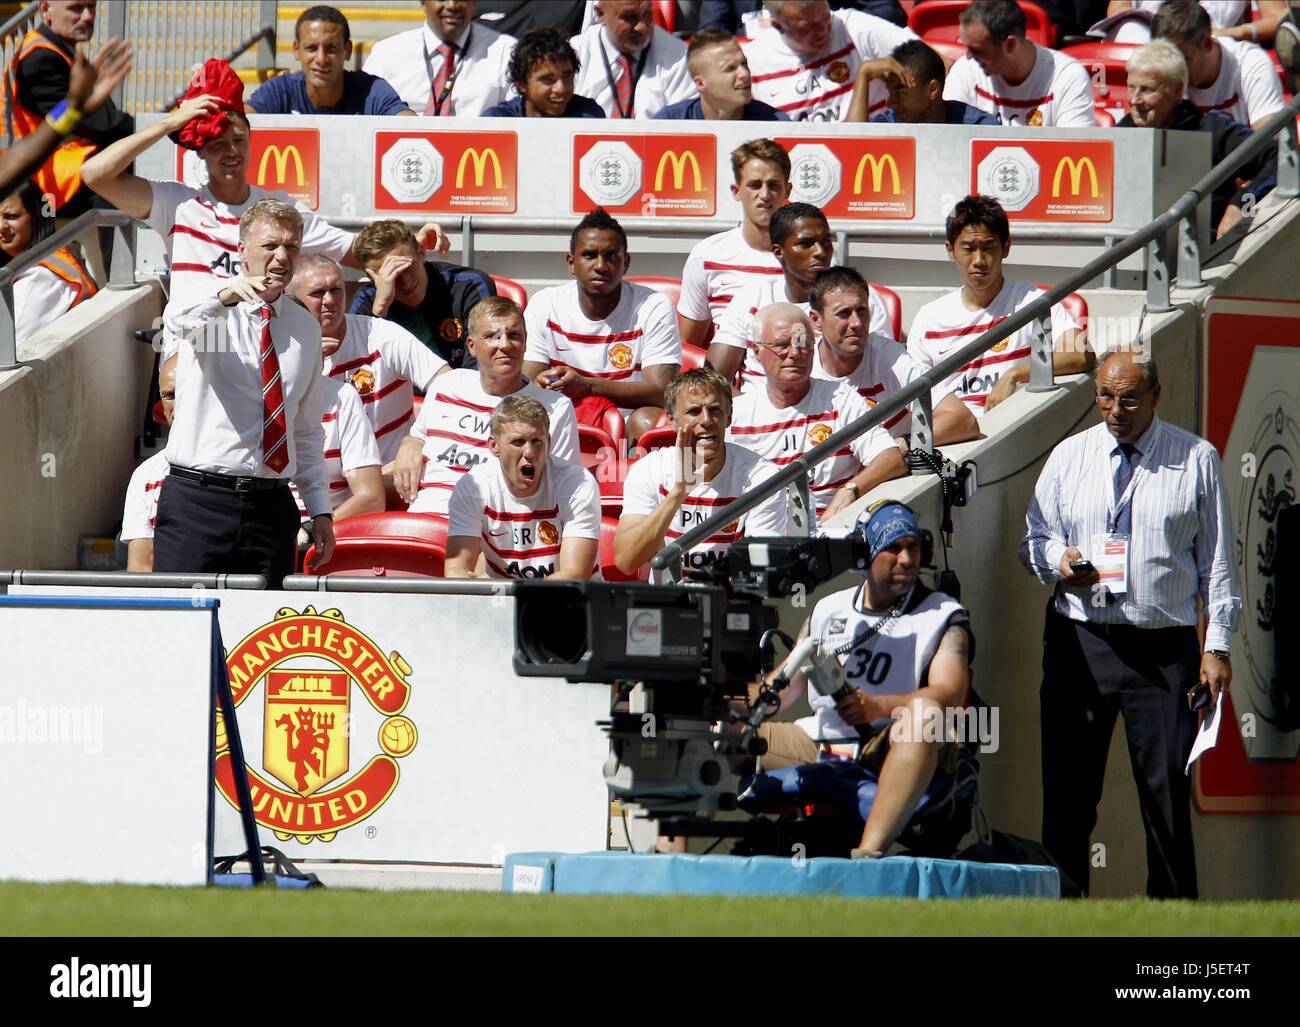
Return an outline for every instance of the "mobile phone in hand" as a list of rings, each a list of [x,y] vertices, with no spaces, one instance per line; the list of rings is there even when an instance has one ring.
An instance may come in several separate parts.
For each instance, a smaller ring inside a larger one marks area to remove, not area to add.
[[[1077,575],[1085,575],[1092,574],[1096,572],[1094,565],[1088,560],[1081,560],[1077,561],[1072,561],[1069,565],[1072,574]]]

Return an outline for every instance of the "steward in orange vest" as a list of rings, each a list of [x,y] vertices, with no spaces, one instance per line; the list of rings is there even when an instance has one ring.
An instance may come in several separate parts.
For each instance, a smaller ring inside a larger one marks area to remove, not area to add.
[[[70,308],[98,293],[98,287],[88,273],[79,257],[69,247],[62,247],[36,265],[47,269],[76,290],[76,294],[69,307]]]
[[[71,44],[56,34],[45,23],[28,32],[4,73],[2,99],[5,126],[14,140],[23,138],[35,131],[44,119],[67,95],[74,50]],[[82,188],[80,167],[92,152],[134,133],[134,119],[110,102],[98,111],[85,117],[75,130],[34,177],[43,192],[54,197],[56,217],[73,218],[89,209],[95,197],[90,190]]]

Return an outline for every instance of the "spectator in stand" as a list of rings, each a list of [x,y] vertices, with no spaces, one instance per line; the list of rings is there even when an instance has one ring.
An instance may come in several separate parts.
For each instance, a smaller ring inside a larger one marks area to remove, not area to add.
[[[568,396],[577,405],[579,423],[599,424],[606,410],[615,406],[629,421],[629,436],[634,440],[655,424],[663,410],[663,390],[679,370],[681,355],[674,314],[669,300],[657,291],[623,280],[630,263],[625,230],[599,206],[580,221],[571,234],[568,268],[575,282],[541,290],[530,299],[525,315],[528,332],[524,372],[539,387]]]
[[[130,68],[130,47],[115,40],[104,46],[98,58],[111,62],[101,69],[107,73],[94,95],[95,107],[81,110],[67,102],[78,45],[89,41],[94,34],[97,0],[40,0],[40,23],[25,35],[4,73],[4,104],[11,137],[17,141],[34,133],[47,121],[64,140],[52,157],[33,175],[44,194],[54,197],[54,217],[72,219],[90,209],[96,197],[82,186],[81,166],[91,153],[131,135],[135,126],[131,116],[118,109],[109,96]]]
[[[472,354],[466,349],[468,314],[478,302],[497,293],[489,275],[470,267],[424,260],[421,244],[410,228],[401,221],[391,219],[372,222],[357,235],[355,254],[371,284],[361,288],[355,296],[349,313],[385,318],[395,322],[426,345],[438,358],[454,367],[474,367]]]
[[[294,58],[301,64],[301,71],[276,76],[257,89],[245,103],[247,113],[278,114],[310,114],[414,115],[388,82],[367,72],[346,70],[345,65],[353,56],[349,22],[335,7],[313,5],[297,18],[293,46]]]
[[[870,332],[870,292],[868,284],[854,268],[838,265],[816,275],[810,295],[812,325],[820,337],[813,355],[812,378],[848,382],[871,408],[909,385],[925,371],[910,357],[905,346],[891,337]],[[941,389],[932,390],[932,428],[935,445],[966,441],[980,435],[977,420],[958,397]],[[910,410],[905,407],[882,425],[905,447],[912,427]]]
[[[591,25],[571,40],[582,66],[576,87],[580,93],[596,100],[610,118],[650,118],[663,108],[694,97],[695,89],[686,61],[686,44],[653,23],[653,4],[648,0],[599,0],[595,7],[600,23]]]
[[[770,20],[763,8],[762,0],[701,0],[698,12],[698,30],[719,29],[733,34],[752,38],[757,31],[768,26]],[[907,26],[907,14],[897,0],[831,0],[830,6],[833,11],[849,9],[859,10],[891,22],[900,27]]]
[[[515,39],[472,21],[476,6],[473,0],[422,0],[426,25],[374,43],[363,70],[386,80],[413,112],[427,116],[476,116],[508,98],[511,88],[508,68]]]
[[[1203,114],[1214,111],[1254,128],[1283,107],[1281,85],[1278,74],[1267,54],[1256,44],[1212,35],[1209,15],[1196,0],[1171,0],[1159,9],[1152,24],[1153,39],[1168,39],[1182,54],[1187,66],[1187,98]]]
[[[564,395],[539,388],[522,375],[526,334],[523,313],[509,298],[493,296],[479,302],[470,313],[468,323],[470,353],[476,357],[477,369],[453,369],[440,377],[424,402],[408,436],[403,439],[394,468],[394,485],[413,512],[447,514],[449,495],[462,474],[489,458],[490,413],[506,396],[519,395],[535,398],[547,410],[550,420],[551,455],[565,461],[579,460],[578,434],[572,404]]]
[[[942,57],[920,39],[913,39],[901,44],[891,56],[859,65],[852,99],[844,121],[859,122],[867,120],[869,86],[872,81],[883,78],[888,90],[887,107],[870,118],[873,123],[909,123],[998,125],[998,118],[960,101],[944,99],[946,71]]]
[[[843,382],[810,378],[814,356],[813,325],[804,311],[792,304],[780,303],[763,308],[756,317],[753,349],[765,372],[765,382],[734,398],[727,439],[782,467],[819,445],[832,434],[869,415],[869,407],[855,389]],[[826,521],[885,481],[907,474],[907,464],[888,432],[878,425],[816,466],[808,480],[817,518]]]
[[[605,118],[605,112],[593,99],[574,93],[574,81],[580,62],[571,44],[557,29],[547,27],[530,30],[518,40],[511,57],[509,73],[517,91],[517,95],[483,112],[484,117],[556,117]]]
[[[660,549],[778,472],[776,466],[740,445],[726,441],[725,433],[731,419],[732,397],[729,382],[707,367],[682,372],[665,389],[665,404],[677,433],[675,446],[656,448],[631,466],[624,487],[623,506],[616,533],[614,549],[616,566],[625,574],[635,574]],[[740,538],[786,535],[786,490],[780,490],[744,515],[715,532],[684,555],[682,565],[685,576],[713,564]]]
[[[699,96],[670,105],[653,116],[657,119],[772,121],[790,121],[787,114],[753,98],[751,77],[746,57],[740,45],[732,35],[715,30],[705,30],[694,35],[687,50],[687,64]]]
[[[13,283],[13,308],[15,339],[20,344],[82,301],[94,295],[99,290],[73,247],[63,246],[21,274]],[[35,181],[29,181],[0,204],[0,269],[32,247],[53,233],[53,221],[46,209],[47,202]]]
[[[998,117],[1003,124],[1036,127],[1095,127],[1094,100],[1090,75],[1080,62],[1060,52],[1039,46],[1026,38],[1026,16],[1015,0],[983,0],[964,9],[959,18],[959,37],[968,52],[949,69],[943,98],[963,102]]]
[[[916,36],[912,31],[858,10],[831,11],[825,0],[765,0],[764,6],[771,19],[771,26],[758,31],[745,47],[757,97],[784,112],[795,121],[841,121],[847,112],[858,66],[863,62],[886,57],[901,43]],[[876,80],[869,88],[869,113],[874,113],[886,106],[885,84]]]
[[[1202,5],[1210,19],[1213,36],[1251,42],[1267,48],[1272,45],[1288,8],[1284,0],[1228,0],[1203,0]],[[1108,28],[1105,38],[1110,41],[1140,45],[1152,39],[1150,22],[1166,0],[1110,0],[1106,10],[1107,20],[1127,12],[1136,12],[1131,20],[1115,23]]]
[[[738,372],[743,376],[742,387],[763,377],[763,368],[751,350],[754,315],[761,309],[773,303],[790,301],[808,313],[812,284],[817,275],[831,266],[834,259],[833,239],[827,220],[819,208],[807,203],[787,203],[773,213],[769,225],[771,248],[782,269],[781,277],[766,277],[746,284],[737,291],[718,319],[717,331],[708,349],[708,364],[730,381]],[[892,337],[892,329],[887,311],[877,296],[871,294],[870,331]]]
[[[449,500],[449,523],[445,577],[589,579],[595,569],[601,529],[601,499],[594,477],[580,465],[551,456],[549,415],[543,405],[528,396],[508,396],[493,410],[488,447],[493,457],[460,476]]]
[[[544,4],[533,0],[478,0],[474,17],[476,23],[519,39],[528,31],[539,28],[555,28],[566,38],[580,33],[586,25],[587,0],[545,0]]]
[[[909,331],[908,350],[915,361],[928,370],[954,350],[971,341],[1040,296],[1042,290],[1028,283],[1008,281],[1003,275],[1003,261],[1010,253],[1011,237],[1006,213],[996,199],[974,194],[958,202],[946,221],[947,254],[957,267],[964,286],[923,306],[916,314]],[[1029,379],[1034,328],[1030,323],[954,373],[941,391],[953,391],[978,418],[1010,396]],[[1086,328],[1076,323],[1063,306],[1052,307],[1050,332],[1053,342],[1053,370],[1056,375],[1087,373],[1093,370],[1097,360],[1086,339]]]
[[[1203,112],[1190,100],[1184,98],[1187,75],[1187,67],[1180,52],[1168,40],[1158,40],[1134,50],[1127,63],[1128,112],[1117,127],[1140,127],[1211,132],[1211,164],[1216,165],[1251,136],[1250,129],[1217,111]],[[1244,208],[1248,202],[1254,205],[1277,185],[1277,141],[1273,141],[1237,169],[1236,173],[1218,186],[1212,195],[1210,216],[1218,239],[1245,219]]]
[[[242,104],[243,84],[227,62],[212,58],[196,73],[180,106],[154,123],[90,158],[81,171],[87,185],[121,210],[146,223],[162,238],[171,272],[166,314],[188,309],[211,295],[214,280],[239,276],[241,268],[238,245],[238,220],[257,201],[278,195],[249,184],[247,178],[251,129]],[[150,181],[126,171],[135,158],[170,134],[181,147],[196,151],[208,183],[199,189],[174,181]],[[358,267],[354,234],[335,228],[298,202],[294,204],[303,220],[302,252],[325,254],[347,266]],[[419,246],[446,253],[450,242],[438,226],[429,222],[418,231]],[[164,338],[164,352],[174,352],[175,340]]]
[[[127,571],[149,573],[153,570],[154,533],[161,487],[170,470],[165,447],[136,467],[128,484],[124,507],[120,540],[127,545]],[[161,364],[159,372],[159,391],[163,425],[171,426],[174,414],[176,357],[171,357]]]
[[[681,342],[699,346],[706,345],[716,323],[736,292],[747,284],[782,275],[782,267],[770,243],[769,226],[773,213],[787,202],[791,189],[789,156],[783,147],[769,139],[755,139],[741,144],[729,155],[735,181],[730,191],[742,208],[742,225],[706,238],[694,246],[683,268],[677,313]]]
[[[339,265],[321,254],[310,254],[300,258],[289,292],[319,321],[322,333],[323,372],[327,378],[349,383],[357,393],[378,444],[383,465],[395,459],[402,438],[407,435],[414,417],[413,385],[426,394],[437,377],[448,369],[448,364],[397,323],[386,319],[346,313],[346,289]]]

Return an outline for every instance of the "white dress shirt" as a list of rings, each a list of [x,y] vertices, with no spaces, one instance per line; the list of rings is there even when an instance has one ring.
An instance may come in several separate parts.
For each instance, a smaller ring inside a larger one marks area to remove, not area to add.
[[[640,54],[632,55],[633,74],[640,63],[641,69],[633,95],[633,115],[639,119],[650,119],[660,110],[675,103],[695,97],[697,92],[685,60],[686,44],[656,25],[643,65]],[[594,24],[570,40],[582,64],[575,80],[575,93],[592,98],[605,110],[607,116],[613,114],[615,95],[611,75],[617,75],[617,63],[620,53],[601,24]]]
[[[1067,547],[1076,545],[1088,560],[1092,536],[1109,531],[1120,448],[1104,422],[1068,439],[1055,448],[1045,464],[1028,509],[1026,533],[1019,548],[1022,563],[1044,583],[1056,583],[1055,609],[1071,620],[1155,628],[1198,624],[1197,594],[1203,601],[1207,619],[1205,649],[1227,651],[1239,618],[1241,602],[1235,569],[1233,521],[1223,486],[1219,457],[1209,442],[1157,418],[1135,445],[1141,456],[1133,470],[1128,591],[1113,602],[1093,604],[1093,589],[1060,585],[1059,564]]]
[[[262,448],[263,412],[260,355],[263,304],[240,303],[226,308],[215,294],[182,312],[166,315],[166,327],[179,339],[175,413],[166,451],[171,465],[230,475],[292,479],[311,516],[331,513],[324,453],[321,334],[318,322],[301,306],[282,297],[272,304],[271,334],[279,362],[285,406],[288,463],[281,473],[264,464]]]
[[[455,115],[476,116],[491,107],[508,99],[515,90],[507,70],[516,40],[476,22],[470,25],[452,42],[458,49],[450,101]],[[386,80],[417,115],[424,113],[431,97],[431,88],[444,60],[437,52],[443,41],[426,25],[375,42],[364,65],[363,71]]]

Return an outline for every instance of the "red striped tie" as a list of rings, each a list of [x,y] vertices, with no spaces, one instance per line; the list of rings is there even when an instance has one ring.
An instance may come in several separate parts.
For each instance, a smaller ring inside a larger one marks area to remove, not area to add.
[[[631,58],[624,54],[620,54],[618,61],[618,68],[616,81],[615,108],[611,118],[627,118],[633,116],[633,103],[634,87]]]
[[[261,310],[262,324],[260,362],[262,385],[262,445],[265,464],[277,472],[283,471],[288,462],[286,422],[281,372],[271,333],[271,318],[274,312],[270,306],[263,306]]]
[[[443,59],[442,64],[433,82],[430,99],[423,112],[427,116],[451,116],[454,112],[454,105],[449,96],[443,97],[454,70],[456,47],[452,44],[443,42],[436,51]]]

